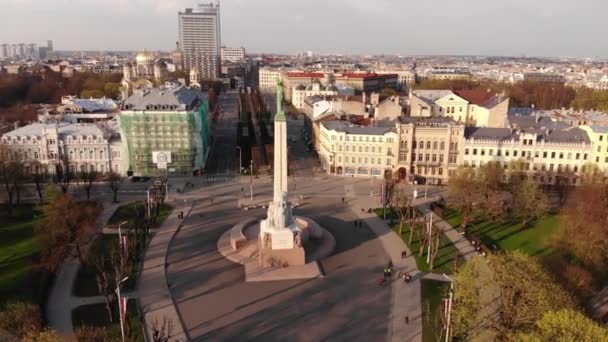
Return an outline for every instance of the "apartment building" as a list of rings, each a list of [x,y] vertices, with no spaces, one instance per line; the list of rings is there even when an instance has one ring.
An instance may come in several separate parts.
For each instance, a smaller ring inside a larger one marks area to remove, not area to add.
[[[384,88],[399,89],[399,76],[396,74],[383,74],[364,72],[350,72],[352,73],[334,74],[333,78],[336,85],[344,85],[349,86],[360,92],[365,92],[369,93],[374,92],[381,92]]]
[[[562,75],[556,73],[536,72],[528,72],[523,74],[523,81],[535,82],[554,83],[558,83],[565,84],[566,78]]]
[[[267,67],[259,69],[259,77],[258,84],[260,91],[265,92],[276,92],[276,88],[279,81],[283,81],[282,75],[283,71],[280,69],[276,69]]]
[[[585,131],[579,128],[554,129],[521,129],[476,127],[468,127],[465,131],[465,138],[462,147],[462,165],[470,167],[479,167],[490,162],[498,162],[506,171],[513,162],[521,163],[525,172],[535,180],[543,184],[556,184],[558,176],[566,178],[569,184],[579,184],[581,175],[588,164],[593,162],[593,145]]]
[[[329,174],[363,177],[381,177],[387,169],[391,174],[397,163],[398,133],[396,127],[362,127],[343,121],[334,120],[321,123],[320,128],[320,141],[318,154],[322,165]]]
[[[414,90],[409,93],[409,115],[415,117],[448,117],[467,126],[492,127],[506,127],[509,103],[509,99],[501,95],[482,91],[473,91],[463,90],[459,91],[443,90]]]

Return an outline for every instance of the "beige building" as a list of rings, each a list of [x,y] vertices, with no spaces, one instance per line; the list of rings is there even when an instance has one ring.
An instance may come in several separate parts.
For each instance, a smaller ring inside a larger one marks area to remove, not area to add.
[[[556,83],[560,83],[564,84],[566,81],[565,77],[562,75],[554,73],[536,72],[528,72],[523,74],[523,81],[533,82]]]
[[[413,71],[409,70],[377,70],[376,73],[379,74],[390,74],[397,75],[397,90],[404,91],[409,91],[411,85],[415,84],[416,79],[416,75]]]
[[[608,126],[579,126],[580,129],[584,130],[587,134],[593,146],[592,148],[591,161],[597,165],[601,173],[608,176]]]
[[[398,146],[398,134],[395,127],[363,127],[354,125],[347,122],[334,120],[321,123],[320,128],[320,141],[318,153],[323,166],[329,174],[363,177],[382,177],[385,170],[394,170],[397,160],[396,153]]]
[[[285,96],[285,100],[292,102],[292,93],[293,89],[299,85],[306,87],[311,84],[320,82],[320,80],[325,79],[325,74],[317,72],[298,72],[294,71],[292,72],[287,72],[283,73],[282,77],[284,89]],[[276,90],[276,83],[275,88]]]
[[[398,119],[402,116],[403,112],[403,108],[400,96],[391,96],[393,97],[388,97],[376,104],[372,103],[374,116],[374,120],[378,123],[379,122],[391,122]]]
[[[515,162],[521,162],[526,172],[535,180],[544,184],[556,184],[558,175],[566,178],[569,184],[580,184],[580,176],[586,164],[593,162],[593,146],[585,131],[579,128],[555,129],[529,129],[491,128],[469,127],[466,131],[461,153],[463,166],[479,167],[490,162],[498,162],[505,170],[509,169],[509,165]]]
[[[424,90],[415,90],[409,93],[409,115],[413,117],[448,117],[458,122],[461,122],[468,126],[493,127],[506,127],[509,102],[509,98],[487,92],[479,91]]]
[[[472,78],[471,73],[467,71],[453,70],[432,70],[427,73],[427,78],[431,80],[468,80]]]
[[[267,92],[276,92],[276,88],[279,81],[282,81],[282,69],[277,69],[265,67],[259,70],[259,87],[260,91]]]
[[[387,174],[394,175],[400,179],[414,180],[415,176],[425,178],[429,183],[438,184],[443,184],[447,182],[450,172],[459,165],[459,148],[464,132],[464,126],[456,123],[449,119],[437,118],[424,119],[420,118],[410,118],[405,122],[386,127],[363,127],[350,124],[343,121],[329,121],[320,123],[320,132],[319,157],[326,170],[330,174],[361,177],[380,176]]]
[[[126,162],[123,158],[123,146],[115,123],[103,125],[84,123],[73,124],[64,122],[58,123],[34,123],[14,130],[3,135],[0,140],[1,145],[6,148],[5,155],[1,156],[2,160],[23,162],[25,173],[42,172],[52,175],[68,168],[73,172],[85,170],[91,170],[101,173],[116,172],[126,176]]]

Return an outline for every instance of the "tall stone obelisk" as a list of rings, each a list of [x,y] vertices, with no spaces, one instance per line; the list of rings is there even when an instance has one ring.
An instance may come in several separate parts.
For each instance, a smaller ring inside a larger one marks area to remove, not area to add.
[[[293,218],[291,207],[288,198],[288,177],[287,170],[288,166],[287,145],[287,120],[283,108],[283,95],[281,81],[277,86],[277,111],[274,118],[274,177],[273,200],[269,204],[266,220],[262,220],[260,226],[260,233],[259,237],[262,248],[266,248],[274,250],[281,250],[292,249],[295,247],[294,238],[299,229]]]

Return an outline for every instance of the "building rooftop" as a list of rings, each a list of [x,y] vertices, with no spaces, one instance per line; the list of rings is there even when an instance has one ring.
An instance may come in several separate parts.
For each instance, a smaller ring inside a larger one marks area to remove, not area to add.
[[[361,126],[355,125],[347,121],[337,120],[333,120],[321,123],[329,130],[334,130],[340,132],[344,132],[348,134],[367,135],[382,135],[391,132],[396,132],[396,127],[371,127]]]
[[[61,122],[59,123],[35,123],[25,126],[16,129],[3,135],[2,138],[7,138],[23,136],[42,136],[44,132],[45,128],[50,130],[56,127],[60,136],[75,136],[79,135],[92,136],[102,136],[106,135],[107,131],[98,125],[86,123],[80,123],[74,124]]]
[[[184,86],[178,86],[176,87],[164,87],[139,90],[135,91],[133,95],[126,99],[123,105],[123,110],[134,110],[169,111],[191,110],[195,109],[202,102],[207,99],[207,96],[197,89]]]

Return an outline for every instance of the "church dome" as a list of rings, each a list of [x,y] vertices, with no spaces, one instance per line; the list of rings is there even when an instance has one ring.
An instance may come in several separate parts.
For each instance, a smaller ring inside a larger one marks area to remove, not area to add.
[[[155,59],[154,54],[148,51],[142,51],[137,54],[136,59],[137,64],[153,64]]]

